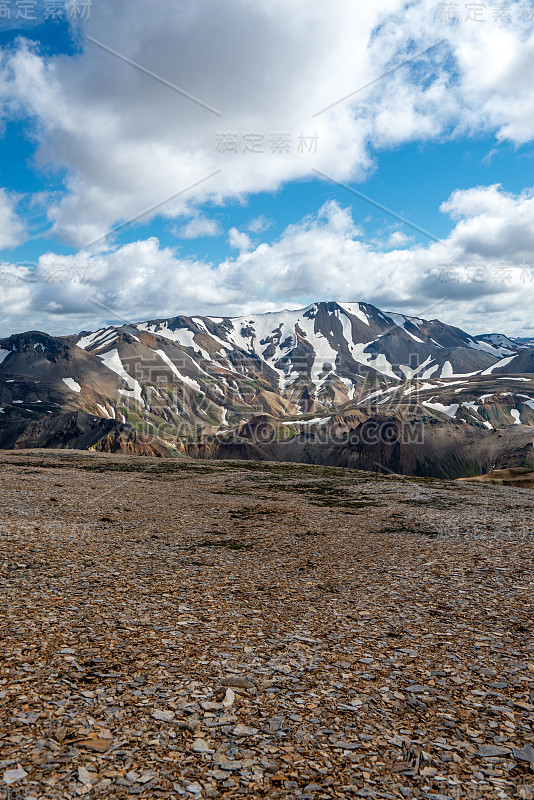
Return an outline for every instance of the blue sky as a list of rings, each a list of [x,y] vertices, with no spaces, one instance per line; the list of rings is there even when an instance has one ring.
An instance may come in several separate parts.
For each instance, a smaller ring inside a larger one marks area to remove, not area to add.
[[[432,315],[478,332],[489,327],[532,336],[528,311],[517,306],[534,292],[533,175],[534,100],[527,76],[534,54],[534,3],[510,3],[509,18],[480,20],[443,20],[443,4],[379,0],[373,9],[358,9],[343,0],[332,14],[322,2],[312,11],[300,0],[271,0],[252,12],[245,0],[229,0],[223,10],[211,0],[186,1],[180,15],[167,0],[152,12],[139,0],[110,7],[66,1],[60,21],[43,23],[43,3],[34,5],[38,23],[15,20],[17,0],[11,0],[12,19],[0,19],[1,76],[0,245],[0,335],[36,326],[60,333],[97,326],[114,317],[136,319],[183,313],[227,314],[268,310],[323,299],[362,300],[407,313],[419,313],[439,302]],[[273,153],[270,141],[275,132],[284,132],[287,152]],[[254,132],[263,139],[259,153],[243,151]],[[235,152],[219,152],[222,133],[235,142]],[[297,152],[301,135],[310,152]],[[392,214],[357,196],[362,193]],[[123,222],[154,209],[130,225]]]

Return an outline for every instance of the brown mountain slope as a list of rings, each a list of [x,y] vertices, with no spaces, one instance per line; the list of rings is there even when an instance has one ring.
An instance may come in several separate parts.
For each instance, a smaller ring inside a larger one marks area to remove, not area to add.
[[[488,473],[468,480],[475,480],[478,482],[496,485],[509,486],[528,489],[534,489],[534,470],[529,468],[513,468],[511,469],[503,469],[493,470]]]

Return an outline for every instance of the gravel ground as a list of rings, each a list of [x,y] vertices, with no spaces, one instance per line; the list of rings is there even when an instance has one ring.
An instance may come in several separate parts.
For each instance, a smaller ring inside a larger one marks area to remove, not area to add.
[[[0,573],[0,798],[248,798],[512,798],[534,799],[533,493],[528,490],[392,476],[300,465],[167,461],[60,451],[0,453],[1,508]]]

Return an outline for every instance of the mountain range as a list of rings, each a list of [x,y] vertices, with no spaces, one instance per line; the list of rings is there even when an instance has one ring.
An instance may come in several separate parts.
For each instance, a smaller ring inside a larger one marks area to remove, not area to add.
[[[237,317],[178,317],[114,326],[57,338],[35,330],[0,339],[0,448],[65,447],[174,456],[292,460],[390,470],[412,474],[464,477],[498,467],[534,466],[531,456],[534,439],[534,342],[494,333],[475,336],[442,322],[385,312],[365,303],[317,302],[303,309]]]

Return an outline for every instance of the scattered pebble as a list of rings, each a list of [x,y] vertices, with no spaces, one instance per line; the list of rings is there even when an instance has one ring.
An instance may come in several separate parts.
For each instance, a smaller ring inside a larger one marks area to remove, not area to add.
[[[0,454],[1,529],[0,570],[2,658],[0,662],[0,800],[35,800],[193,798],[316,800],[363,798],[534,800],[534,644],[533,493],[522,489],[390,476],[292,464],[171,462],[161,471],[161,461],[87,453],[17,451]]]

